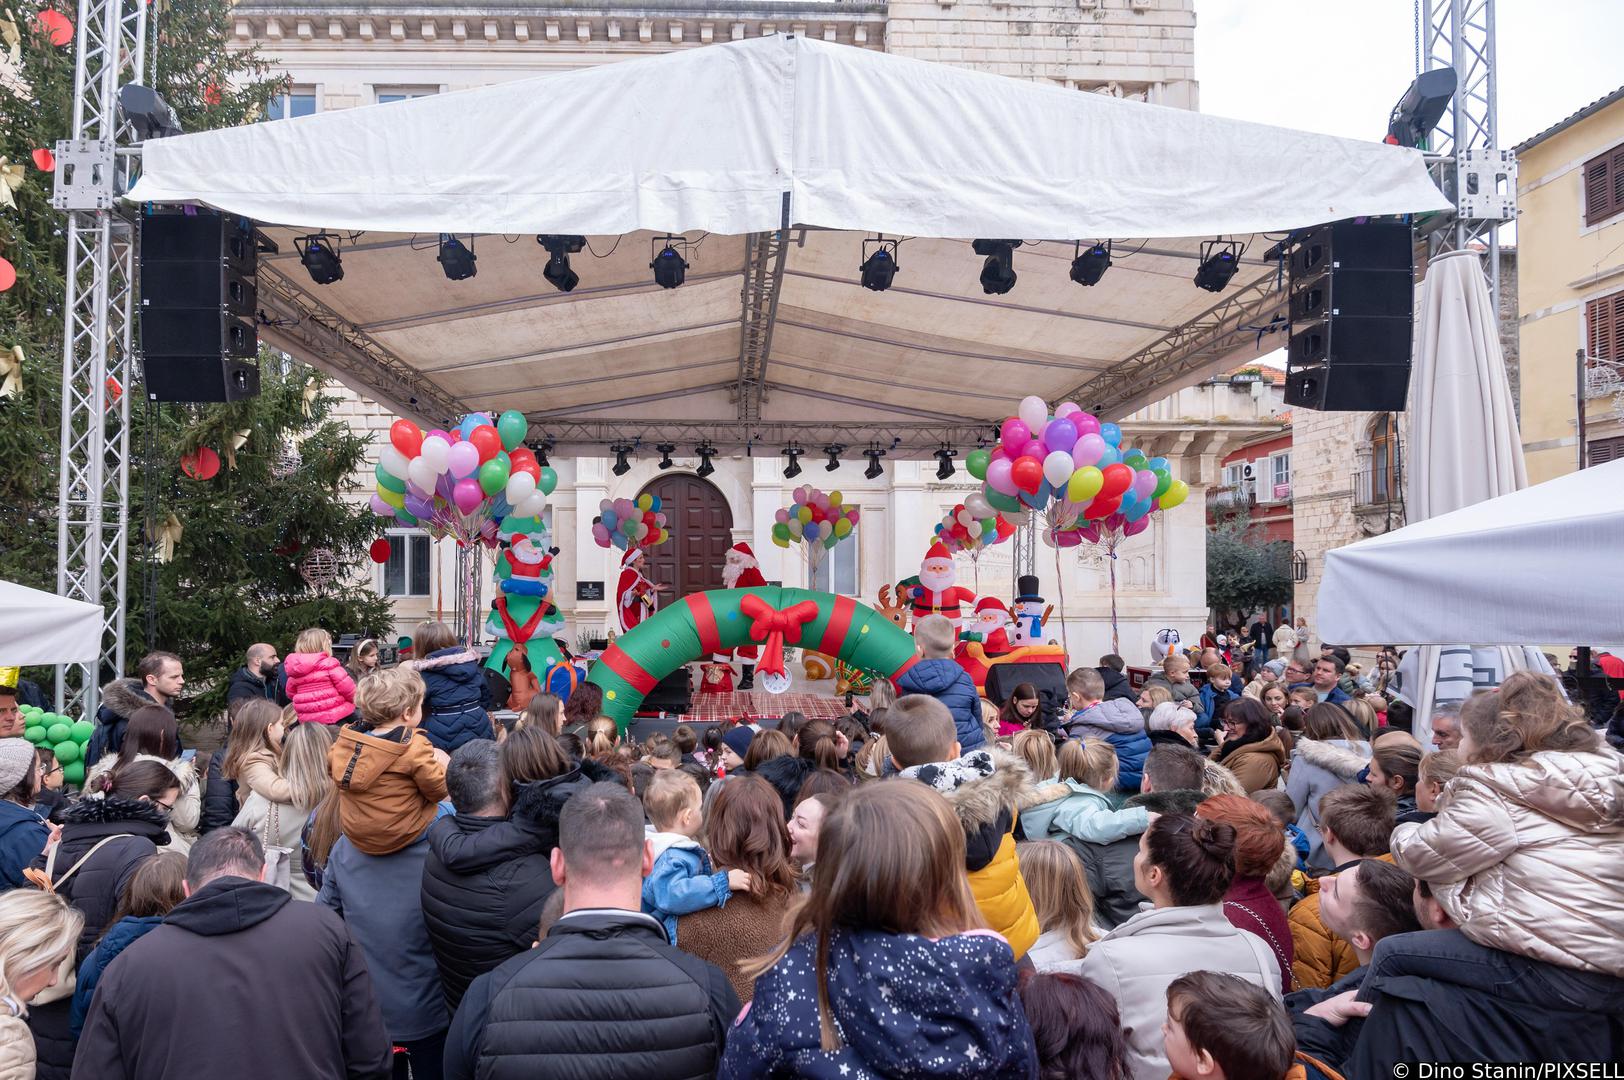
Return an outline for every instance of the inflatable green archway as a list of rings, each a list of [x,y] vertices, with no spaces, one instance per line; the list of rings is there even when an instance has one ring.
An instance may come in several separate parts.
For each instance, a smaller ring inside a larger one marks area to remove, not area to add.
[[[714,590],[690,595],[666,607],[628,633],[618,638],[592,667],[587,680],[604,691],[603,713],[615,720],[623,732],[640,704],[658,682],[686,663],[707,658],[717,652],[765,642],[765,636],[753,636],[754,627],[774,622],[799,626],[799,639],[792,630],[784,634],[784,644],[823,653],[882,677],[893,678],[915,662],[915,639],[878,611],[849,597],[795,588],[763,587]],[[748,603],[752,613],[741,610],[748,596],[758,598]]]

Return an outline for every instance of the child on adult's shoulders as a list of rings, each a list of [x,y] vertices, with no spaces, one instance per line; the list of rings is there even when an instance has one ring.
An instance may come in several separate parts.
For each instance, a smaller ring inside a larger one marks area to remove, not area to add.
[[[676,943],[677,916],[713,907],[723,907],[734,892],[749,892],[750,874],[742,869],[714,871],[709,855],[697,840],[703,821],[703,795],[695,778],[678,769],[662,769],[655,772],[642,796],[649,823],[647,832],[655,854],[653,866],[642,887],[642,910],[661,921],[672,944]]]
[[[1074,670],[1067,677],[1069,703],[1073,710],[1068,726],[1069,735],[1074,739],[1099,738],[1110,744],[1118,759],[1117,787],[1131,794],[1140,790],[1144,761],[1151,747],[1144,717],[1132,703],[1124,699],[1104,700],[1104,681],[1098,669],[1085,667]]]
[[[949,710],[961,751],[973,750],[983,745],[986,740],[978,694],[974,682],[963,668],[952,658],[957,638],[952,622],[944,616],[932,614],[920,619],[915,627],[914,636],[921,659],[895,680],[899,693],[928,696],[940,702]]]

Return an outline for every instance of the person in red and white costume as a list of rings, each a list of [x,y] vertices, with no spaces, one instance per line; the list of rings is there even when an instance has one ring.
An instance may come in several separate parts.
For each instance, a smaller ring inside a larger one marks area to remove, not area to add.
[[[1010,652],[1011,647],[1007,631],[1012,621],[1009,611],[1002,601],[993,597],[985,597],[977,603],[971,632],[966,635],[966,640],[981,642],[985,654],[994,655]]]
[[[758,562],[749,544],[742,541],[733,545],[726,554],[726,560],[723,570],[723,583],[725,588],[747,588],[767,586],[768,582],[760,572]],[[751,690],[753,686],[755,662],[759,655],[757,646],[751,645],[714,655],[713,660],[720,663],[730,663],[735,657],[742,662],[742,671],[738,686],[739,691]]]
[[[644,555],[644,548],[630,547],[623,556],[616,592],[617,609],[622,632],[629,632],[657,609],[657,593],[670,591],[670,585],[656,585],[645,576],[638,565]]]
[[[928,615],[939,614],[949,619],[956,631],[963,629],[964,620],[963,607],[975,602],[975,591],[955,585],[956,571],[952,556],[939,540],[931,545],[921,565],[919,585],[913,586],[910,592],[913,626]]]

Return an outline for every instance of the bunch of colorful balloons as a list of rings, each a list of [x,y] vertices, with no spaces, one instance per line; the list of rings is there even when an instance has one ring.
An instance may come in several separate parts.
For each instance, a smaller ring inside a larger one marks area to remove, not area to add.
[[[540,465],[534,453],[522,444],[529,425],[523,413],[508,409],[493,421],[489,413],[469,413],[454,429],[424,432],[409,420],[397,419],[390,428],[390,444],[382,449],[374,472],[378,483],[370,505],[380,517],[392,518],[407,526],[423,526],[433,537],[451,536],[463,542],[481,541],[494,548],[498,541],[493,523],[511,514],[523,517],[539,517],[557,484],[557,473],[550,467]]]
[[[83,784],[85,777],[84,749],[94,731],[94,724],[85,720],[73,721],[69,717],[42,710],[36,706],[24,705],[19,708],[25,719],[24,738],[33,745],[50,749],[63,770],[64,781],[77,786]]]
[[[991,451],[977,450],[966,456],[969,473],[986,483],[982,495],[992,509],[1013,514],[1029,509],[1043,513],[1047,526],[1045,540],[1055,546],[1074,546],[1086,539],[1096,542],[1108,531],[1131,536],[1149,526],[1145,519],[1152,511],[1170,509],[1188,498],[1188,485],[1174,478],[1166,458],[1148,456],[1140,449],[1122,446],[1122,431],[1116,423],[1102,422],[1073,403],[1063,403],[1051,415],[1042,399],[1033,395],[1022,400],[1017,415],[1003,421],[999,445]]]
[[[935,535],[952,554],[967,553],[974,562],[987,549],[1013,536],[1016,526],[987,503],[982,493],[976,493],[948,511],[934,529]]]
[[[592,534],[598,546],[606,548],[612,546],[624,551],[629,547],[652,547],[667,541],[672,536],[667,526],[667,517],[661,510],[661,498],[645,491],[635,499],[601,500],[599,508],[601,514],[593,519]]]
[[[825,492],[804,484],[794,490],[792,505],[778,510],[772,532],[773,543],[778,547],[788,549],[792,542],[802,542],[809,565],[816,567],[822,559],[823,553],[851,535],[859,519],[859,508],[855,505],[845,506],[841,491]]]

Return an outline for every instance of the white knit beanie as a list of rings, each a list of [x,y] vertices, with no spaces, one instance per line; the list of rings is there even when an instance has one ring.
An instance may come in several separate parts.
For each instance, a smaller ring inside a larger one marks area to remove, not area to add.
[[[9,792],[18,785],[29,772],[31,765],[36,759],[36,751],[33,744],[20,737],[0,739],[0,793]]]

